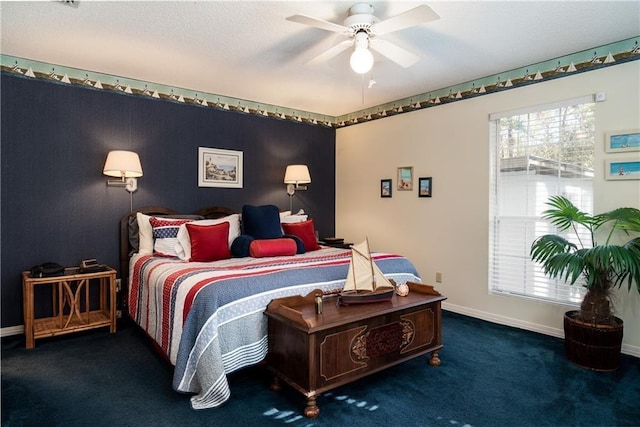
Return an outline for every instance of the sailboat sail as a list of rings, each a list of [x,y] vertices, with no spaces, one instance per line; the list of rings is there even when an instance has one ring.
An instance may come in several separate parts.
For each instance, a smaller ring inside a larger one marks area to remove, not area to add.
[[[373,262],[369,248],[368,239],[358,244],[352,245],[352,255],[345,284],[341,295],[343,299],[352,297],[357,298],[361,298],[369,296],[378,296],[375,300],[380,300],[379,296],[385,295],[385,298],[390,298],[393,294],[395,287],[393,283],[385,277],[377,265]],[[357,302],[357,300],[352,300],[349,302]],[[368,302],[363,299],[362,302]]]

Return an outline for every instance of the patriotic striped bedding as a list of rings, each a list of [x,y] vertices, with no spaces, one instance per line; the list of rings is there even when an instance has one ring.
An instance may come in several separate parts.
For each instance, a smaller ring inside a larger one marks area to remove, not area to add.
[[[187,262],[174,258],[134,255],[130,261],[129,314],[157,344],[175,367],[173,385],[176,391],[193,394],[190,405],[195,409],[217,407],[229,399],[230,391],[226,375],[236,370],[263,361],[267,352],[267,320],[263,313],[271,299],[293,295],[305,295],[315,289],[330,291],[342,288],[349,264],[350,250],[322,247],[322,249],[295,256],[264,258],[237,258],[207,263]],[[415,268],[406,258],[394,254],[376,253],[373,258],[384,274],[399,283],[421,280]]]

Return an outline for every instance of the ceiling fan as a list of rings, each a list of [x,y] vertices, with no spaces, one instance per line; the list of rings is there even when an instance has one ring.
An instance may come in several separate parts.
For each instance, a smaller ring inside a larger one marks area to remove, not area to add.
[[[353,46],[354,50],[350,58],[350,66],[356,73],[363,74],[371,70],[374,62],[374,58],[370,48],[405,68],[414,65],[420,58],[416,55],[394,44],[379,37],[385,34],[439,19],[439,15],[426,5],[421,5],[389,18],[381,21],[374,14],[374,7],[367,3],[358,3],[349,8],[349,15],[342,25],[300,14],[294,15],[286,18],[287,20],[334,32],[340,33],[349,38],[314,58],[311,62],[325,61]]]

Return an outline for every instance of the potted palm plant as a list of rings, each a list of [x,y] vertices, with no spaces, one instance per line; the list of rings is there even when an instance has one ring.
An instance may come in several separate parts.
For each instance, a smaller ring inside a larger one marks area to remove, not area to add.
[[[533,261],[541,263],[547,276],[574,284],[582,276],[587,291],[579,310],[568,311],[564,317],[566,358],[577,364],[594,370],[609,371],[617,369],[619,361],[623,330],[623,321],[615,316],[610,301],[611,291],[626,284],[630,293],[633,283],[640,294],[640,209],[628,207],[621,207],[602,214],[592,215],[582,212],[568,199],[562,196],[551,196],[547,202],[550,208],[544,211],[542,217],[556,226],[559,232],[571,230],[577,238],[577,244],[558,234],[549,234],[538,237],[532,244],[530,254]],[[580,239],[580,228],[586,229],[590,237],[589,243]]]

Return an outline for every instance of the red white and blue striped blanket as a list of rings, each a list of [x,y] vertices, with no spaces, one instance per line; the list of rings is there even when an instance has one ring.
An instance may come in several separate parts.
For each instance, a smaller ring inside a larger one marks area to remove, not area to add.
[[[259,362],[265,358],[267,351],[267,320],[263,313],[271,299],[294,295],[305,295],[315,289],[329,291],[343,288],[351,255],[349,250],[322,247],[323,249],[296,256],[264,258],[237,258],[207,263],[186,262],[173,258],[134,255],[131,259],[130,275],[129,314],[161,348],[175,368],[173,386],[178,392],[195,393],[190,400],[194,409],[216,407],[228,400],[230,393],[226,375],[236,370]],[[420,281],[418,273],[412,263],[405,258],[397,255],[377,253],[372,256],[384,274],[397,282]]]

